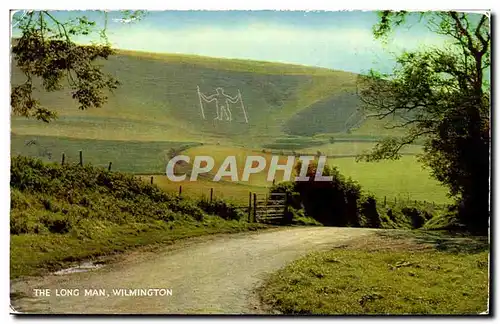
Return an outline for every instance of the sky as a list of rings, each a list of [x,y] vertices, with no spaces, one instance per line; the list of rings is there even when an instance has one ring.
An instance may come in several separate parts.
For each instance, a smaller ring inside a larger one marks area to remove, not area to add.
[[[431,32],[422,24],[413,19],[409,20],[411,28],[402,28],[392,35],[387,44],[373,38],[372,29],[378,18],[376,12],[349,11],[333,12],[273,11],[150,11],[139,21],[121,21],[123,14],[117,11],[108,13],[107,35],[113,47],[117,48],[152,52],[192,54],[215,57],[259,60],[316,66],[359,73],[364,73],[373,68],[383,72],[390,71],[394,65],[394,56],[404,50],[411,50],[433,46],[443,46],[444,38]],[[53,12],[54,16],[63,19],[84,15],[95,21],[102,27],[104,23],[104,12],[86,11],[73,11],[71,12]],[[89,40],[80,39],[81,43]],[[13,35],[17,32],[14,26]],[[22,15],[22,11],[15,14]]]

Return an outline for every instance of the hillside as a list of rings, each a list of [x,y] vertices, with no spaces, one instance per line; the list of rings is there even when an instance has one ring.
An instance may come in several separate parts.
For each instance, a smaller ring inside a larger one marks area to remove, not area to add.
[[[68,163],[78,162],[79,150],[83,151],[84,162],[105,168],[112,162],[112,170],[140,174],[149,181],[151,175],[155,175],[155,183],[168,190],[177,191],[179,184],[170,182],[160,175],[165,173],[165,166],[172,154],[180,154],[217,155],[218,147],[225,152],[222,160],[228,155],[246,156],[261,153],[267,155],[326,154],[333,165],[341,165],[342,172],[349,175],[380,197],[431,200],[441,203],[446,202],[445,192],[413,156],[401,161],[388,161],[367,165],[355,162],[354,157],[372,148],[377,141],[386,136],[401,134],[401,130],[384,128],[385,121],[365,119],[359,108],[359,100],[356,94],[356,74],[314,67],[257,61],[213,58],[189,55],[178,55],[125,51],[120,51],[107,61],[103,61],[104,69],[120,79],[121,85],[109,98],[109,102],[100,109],[79,110],[68,90],[50,93],[38,93],[41,103],[57,111],[60,118],[48,124],[38,121],[12,116],[11,129],[11,153],[39,158],[47,162],[59,162],[64,152]],[[215,184],[211,181],[183,184],[186,193],[198,197],[214,187],[218,194],[239,202],[247,200],[248,191],[265,193],[271,181],[240,184],[225,183]],[[207,96],[216,93],[216,88],[223,88],[226,95],[235,96],[240,91],[248,120],[247,124],[240,103],[231,104],[233,121],[215,120],[215,102],[205,103],[203,120],[197,88]],[[421,145],[412,145],[401,152],[407,156],[422,153]],[[394,170],[410,170],[417,181],[408,181],[410,176],[394,177]],[[23,82],[22,73],[13,65],[12,84]]]
[[[174,55],[121,51],[103,63],[105,70],[114,75],[123,84],[109,97],[109,101],[104,107],[81,112],[68,94],[68,90],[51,93],[38,93],[42,104],[56,110],[61,117],[51,125],[45,125],[36,121],[13,117],[12,130],[17,133],[115,140],[162,141],[181,141],[235,143],[254,146],[269,143],[271,137],[292,135],[309,136],[324,133],[342,133],[361,120],[357,112],[358,101],[355,95],[356,74],[320,68],[255,61],[221,59],[183,55]],[[233,121],[215,120],[215,102],[205,103],[203,120],[197,88],[207,96],[216,93],[216,88],[221,87],[227,95],[236,96],[240,90],[248,120],[247,124],[240,103],[230,104]],[[21,83],[24,75],[13,65],[12,84]]]
[[[116,172],[108,172],[101,168],[89,166],[46,164],[37,159],[15,156],[11,161],[10,185],[11,193],[10,241],[11,245],[11,278],[57,270],[76,261],[96,258],[121,252],[131,248],[160,243],[165,244],[181,238],[217,233],[227,233],[264,228],[264,225],[243,221],[247,216],[232,205],[216,200],[212,202],[191,199],[168,194],[157,187],[143,182],[128,174]]]

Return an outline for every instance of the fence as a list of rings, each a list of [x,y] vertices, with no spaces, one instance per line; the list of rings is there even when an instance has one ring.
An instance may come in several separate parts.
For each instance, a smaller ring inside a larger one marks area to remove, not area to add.
[[[268,223],[282,223],[285,217],[286,213],[288,197],[285,193],[272,193],[264,195],[259,195],[262,197],[258,198],[259,194],[253,193],[253,220],[257,222]]]
[[[445,203],[437,203],[433,201],[420,200],[412,199],[409,195],[406,197],[402,196],[398,196],[390,197],[384,196],[383,199],[377,199],[377,204],[379,204],[384,207],[391,207],[395,206],[399,204],[403,204],[408,206],[423,205],[427,207],[442,207],[448,205]]]
[[[248,221],[259,222],[277,222],[284,218],[288,199],[284,193],[256,193],[249,191],[248,205],[243,205],[240,203],[235,204],[237,208],[246,211],[248,215]],[[425,201],[412,199],[409,195],[407,197],[401,196],[390,197],[384,196],[383,199],[377,199],[377,203],[385,207],[392,207],[400,203],[408,205],[417,204],[426,206],[439,207],[445,206],[447,204],[440,204],[433,201]],[[209,195],[208,197],[201,193],[195,196],[191,195],[192,199],[196,197],[203,199],[207,199],[211,202],[216,199],[214,188],[209,188]],[[84,161],[83,156],[83,151],[79,150],[79,165],[83,166]],[[178,195],[180,198],[183,194],[183,187],[179,184],[178,191]],[[65,165],[65,153],[62,153],[61,164]],[[109,172],[112,170],[112,162],[110,161],[107,168]],[[154,176],[151,176],[149,182],[154,185]],[[221,198],[226,199],[232,197],[227,197],[221,196]],[[273,179],[273,185],[276,183]]]

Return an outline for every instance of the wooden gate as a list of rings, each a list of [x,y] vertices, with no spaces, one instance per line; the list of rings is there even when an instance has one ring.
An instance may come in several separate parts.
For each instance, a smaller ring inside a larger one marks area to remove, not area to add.
[[[287,197],[285,193],[280,193],[260,194],[253,193],[253,219],[255,222],[268,223],[272,223],[276,224],[281,223],[284,221],[287,204]]]

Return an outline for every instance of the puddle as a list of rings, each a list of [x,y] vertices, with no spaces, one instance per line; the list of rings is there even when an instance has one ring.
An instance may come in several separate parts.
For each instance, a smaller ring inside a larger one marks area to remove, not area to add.
[[[90,262],[82,262],[77,266],[60,270],[53,273],[53,274],[58,275],[64,275],[73,273],[86,272],[98,269],[103,267],[105,265],[103,264],[96,263]]]

